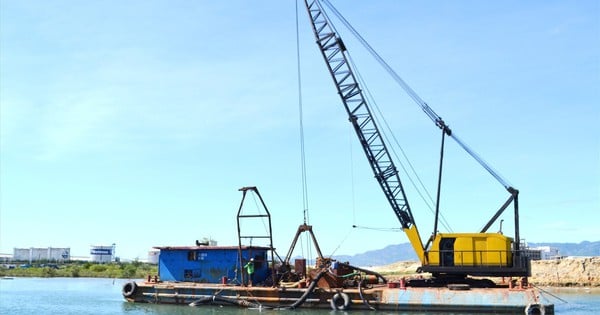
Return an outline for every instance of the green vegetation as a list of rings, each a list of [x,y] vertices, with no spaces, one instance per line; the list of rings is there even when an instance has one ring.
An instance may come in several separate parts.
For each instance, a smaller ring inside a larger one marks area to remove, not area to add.
[[[10,264],[0,265],[0,277],[10,276],[15,277],[82,277],[105,278],[121,278],[134,279],[145,278],[149,275],[157,275],[157,266],[136,261],[129,263],[108,263],[102,264],[87,262],[72,262],[56,264],[20,264],[16,263]]]

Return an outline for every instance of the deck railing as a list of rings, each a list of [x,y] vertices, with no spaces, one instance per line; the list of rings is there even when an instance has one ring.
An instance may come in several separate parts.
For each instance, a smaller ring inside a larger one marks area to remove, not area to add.
[[[526,251],[500,250],[468,250],[463,251],[453,250],[441,250],[437,251],[429,251],[428,253],[430,258],[435,257],[439,257],[439,266],[479,266],[502,267],[511,267],[516,264],[521,266],[523,258],[528,259]]]

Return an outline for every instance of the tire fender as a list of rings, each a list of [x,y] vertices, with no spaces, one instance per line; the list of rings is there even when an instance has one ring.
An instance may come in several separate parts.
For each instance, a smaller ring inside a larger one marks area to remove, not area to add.
[[[351,302],[350,298],[347,294],[342,292],[337,292],[339,293],[334,294],[332,298],[330,303],[332,310],[347,310],[350,308]]]
[[[543,305],[544,304],[528,304],[524,311],[525,315],[545,315],[545,309]]]
[[[133,282],[128,282],[123,286],[122,291],[123,296],[127,298],[133,296],[137,290],[137,285],[136,283],[132,281]]]

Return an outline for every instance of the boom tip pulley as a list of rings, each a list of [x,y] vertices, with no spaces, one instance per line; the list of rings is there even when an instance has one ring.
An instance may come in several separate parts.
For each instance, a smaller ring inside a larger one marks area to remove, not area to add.
[[[445,134],[449,136],[452,136],[452,132],[448,125],[447,125],[441,117],[437,117],[435,120],[435,124],[441,129],[442,129]]]

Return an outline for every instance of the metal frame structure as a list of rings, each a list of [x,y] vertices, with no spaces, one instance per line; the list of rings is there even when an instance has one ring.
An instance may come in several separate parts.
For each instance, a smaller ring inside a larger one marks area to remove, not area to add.
[[[239,190],[243,192],[242,199],[238,210],[237,217],[238,243],[239,259],[240,269],[244,266],[242,254],[242,239],[249,239],[251,240],[256,238],[269,240],[269,244],[268,246],[271,253],[271,260],[267,259],[266,263],[270,263],[272,275],[275,275],[275,262],[274,264],[275,251],[273,244],[271,221],[270,213],[256,186],[241,187]],[[240,220],[251,218],[268,218],[268,235],[241,235],[241,229]],[[265,212],[264,214],[252,214],[246,215],[242,214],[242,210],[246,196],[248,191],[255,193],[259,198],[262,206]],[[242,283],[245,283],[245,276],[243,271],[241,274]],[[250,254],[251,252],[251,246],[250,248]]]

